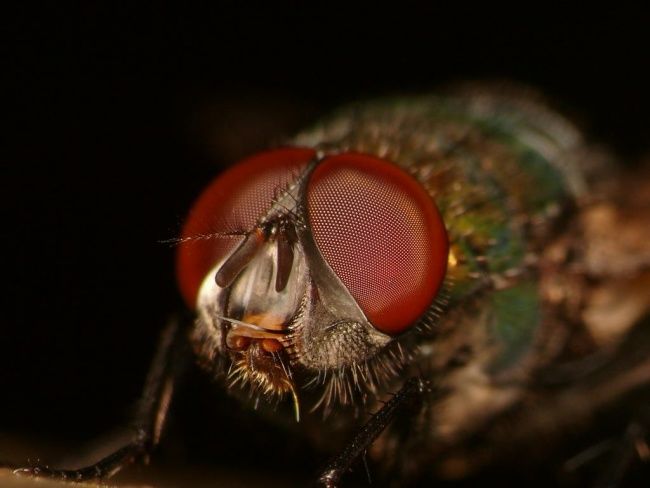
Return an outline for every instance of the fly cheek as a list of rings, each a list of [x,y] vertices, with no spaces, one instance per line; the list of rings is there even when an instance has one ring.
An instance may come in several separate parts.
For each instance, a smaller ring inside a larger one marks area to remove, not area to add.
[[[370,323],[379,331],[391,336],[403,333],[416,323],[432,304],[442,284],[446,271],[449,247],[446,230],[440,214],[431,197],[417,180],[396,165],[376,157],[358,153],[345,153],[325,158],[312,172],[306,188],[306,206],[308,219],[315,243],[324,259],[348,290]]]
[[[198,306],[199,290],[216,266],[228,256],[242,243],[243,237],[254,229],[259,219],[270,207],[275,198],[295,180],[315,154],[314,150],[303,148],[281,148],[260,153],[238,163],[219,175],[201,194],[191,209],[182,230],[180,244],[177,251],[176,272],[178,284],[186,304],[192,309]],[[209,278],[214,282],[214,275]]]

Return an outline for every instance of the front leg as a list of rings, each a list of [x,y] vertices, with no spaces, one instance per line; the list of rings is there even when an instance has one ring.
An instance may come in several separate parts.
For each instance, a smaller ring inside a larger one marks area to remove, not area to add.
[[[148,457],[153,449],[158,443],[164,426],[176,383],[184,368],[189,351],[184,330],[179,324],[178,320],[172,320],[164,329],[146,381],[133,424],[134,434],[130,442],[92,465],[72,470],[51,468],[45,465],[36,465],[24,467],[6,464],[16,474],[29,476],[78,481],[103,479],[113,476],[122,469],[139,460],[148,461]]]
[[[374,441],[394,419],[399,413],[411,406],[415,401],[419,401],[428,389],[427,383],[418,378],[410,378],[396,394],[376,413],[370,419],[340,453],[331,460],[318,478],[318,485],[328,488],[334,488],[338,486],[341,478],[350,468],[354,461],[360,456],[364,454]]]

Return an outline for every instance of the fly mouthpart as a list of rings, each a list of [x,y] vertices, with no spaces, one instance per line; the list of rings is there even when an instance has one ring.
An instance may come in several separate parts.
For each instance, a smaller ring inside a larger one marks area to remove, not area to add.
[[[248,322],[243,321],[216,314],[216,317],[221,320],[228,322],[232,324],[230,331],[233,332],[237,332],[250,337],[259,338],[267,337],[276,339],[288,333],[288,329],[281,324],[277,325],[262,326]]]
[[[227,333],[226,343],[229,348],[236,351],[244,351],[248,349],[253,342],[257,342],[262,350],[266,353],[275,354],[284,351],[286,339],[285,335],[289,332],[287,328],[282,325],[273,325],[266,327],[248,322],[217,315],[217,318],[228,322],[232,324]],[[260,318],[257,316],[251,316],[251,318]]]
[[[282,396],[290,393],[296,422],[300,422],[300,403],[290,365],[285,362],[289,359],[290,339],[287,335],[289,330],[285,324],[273,319],[273,314],[253,314],[242,317],[251,321],[239,320],[219,315],[215,317],[232,325],[224,331],[226,335],[226,346],[231,352],[232,363],[228,375],[231,388],[240,383],[244,385],[249,384],[255,389],[267,395]],[[251,322],[258,320],[266,325],[259,325]]]

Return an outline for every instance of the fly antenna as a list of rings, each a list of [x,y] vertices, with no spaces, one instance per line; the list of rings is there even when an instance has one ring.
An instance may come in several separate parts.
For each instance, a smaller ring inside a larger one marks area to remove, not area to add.
[[[239,236],[244,236],[248,233],[245,231],[232,231],[230,232],[219,232],[203,234],[196,234],[189,236],[183,237],[179,237],[164,239],[159,240],[158,243],[163,244],[169,244],[173,246],[193,241],[201,241],[222,238],[227,238]]]

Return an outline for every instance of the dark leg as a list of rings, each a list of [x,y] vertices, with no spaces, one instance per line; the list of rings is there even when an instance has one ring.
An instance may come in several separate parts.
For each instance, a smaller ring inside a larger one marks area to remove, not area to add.
[[[412,405],[414,401],[420,400],[427,388],[424,382],[418,378],[411,378],[405,382],[404,386],[367,422],[342,452],[331,460],[326,468],[318,478],[318,484],[328,488],[336,488],[343,474],[348,471],[352,464],[359,456],[363,455],[373,442],[392,421],[398,413]]]
[[[633,422],[628,427],[623,438],[618,443],[615,449],[601,471],[599,478],[594,485],[594,488],[612,488],[622,486],[623,479],[630,469],[633,462],[642,456],[639,447],[644,445],[647,450],[647,432],[643,425],[639,423]]]
[[[53,469],[47,466],[16,467],[11,466],[16,474],[39,477],[74,480],[90,480],[108,478],[137,460],[148,461],[149,454],[158,443],[166,418],[175,384],[182,371],[188,351],[183,329],[179,325],[177,320],[173,320],[166,327],[161,336],[157,351],[151,366],[133,425],[135,433],[131,442],[92,465],[75,470]]]

